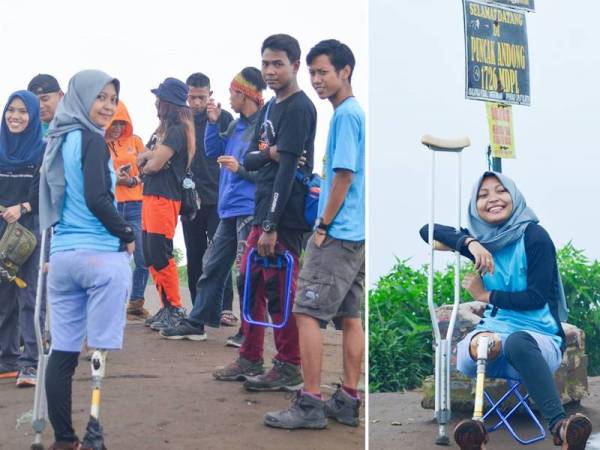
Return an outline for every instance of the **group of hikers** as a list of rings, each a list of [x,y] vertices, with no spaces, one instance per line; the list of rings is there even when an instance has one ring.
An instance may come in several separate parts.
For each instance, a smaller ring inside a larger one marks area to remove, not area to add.
[[[99,70],[84,70],[73,75],[64,94],[56,78],[43,73],[33,78],[26,89],[10,94],[3,113],[0,135],[0,205],[5,206],[0,224],[20,223],[38,237],[37,249],[17,271],[26,287],[4,278],[0,283],[0,376],[14,373],[18,387],[45,383],[49,418],[56,438],[50,449],[82,449],[72,423],[71,384],[82,348],[121,350],[126,320],[141,320],[164,339],[207,340],[205,327],[236,326],[238,330],[226,343],[239,348],[238,358],[213,373],[216,380],[244,382],[244,389],[259,391],[298,391],[290,409],[265,414],[264,424],[280,428],[326,428],[328,417],[350,426],[359,426],[360,397],[357,390],[364,356],[364,336],[361,312],[364,302],[365,240],[365,186],[364,182],[365,116],[350,84],[356,61],[350,47],[336,40],[324,40],[312,47],[306,58],[311,83],[318,96],[333,106],[319,190],[309,186],[315,156],[316,108],[296,80],[301,64],[300,44],[291,35],[279,34],[266,37],[261,48],[261,69],[246,67],[234,76],[229,85],[230,101],[236,120],[213,99],[209,77],[201,73],[191,74],[185,82],[168,77],[153,90],[159,126],[145,144],[134,132],[132,119],[120,95],[120,80]],[[328,401],[321,394],[322,328],[332,321],[343,333],[343,382]],[[47,290],[41,295],[49,310],[51,350],[44,380],[37,380],[37,350],[34,315],[38,272],[47,272]],[[263,359],[264,326],[236,317],[233,307],[233,267],[241,305],[246,287],[251,318],[278,324],[273,333],[277,353],[267,371]],[[186,246],[188,283],[193,305],[189,315],[182,306],[178,273],[174,256],[173,240],[180,217]],[[156,314],[150,315],[143,302],[150,275],[162,305]],[[49,249],[40,249],[41,235],[51,229]],[[312,217],[306,205],[318,195],[318,212]],[[48,264],[39,268],[41,250],[48,254]],[[264,92],[268,86],[276,95],[265,103]],[[244,287],[247,268],[250,282]],[[284,299],[291,298],[289,310]]]

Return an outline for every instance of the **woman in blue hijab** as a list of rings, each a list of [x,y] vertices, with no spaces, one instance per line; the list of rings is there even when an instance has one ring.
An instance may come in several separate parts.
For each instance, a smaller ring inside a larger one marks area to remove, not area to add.
[[[7,224],[17,222],[34,232],[34,214],[37,214],[37,181],[39,174],[38,170],[44,147],[41,127],[39,101],[35,95],[27,91],[21,90],[10,95],[3,111],[0,128],[0,204],[4,209],[0,213],[0,237],[4,232]],[[38,247],[16,275],[28,285],[24,288],[18,288],[14,283],[0,279],[0,376],[8,376],[17,375],[17,386],[22,387],[35,385],[37,361],[38,356],[34,325],[35,294],[37,282]],[[20,338],[24,340],[24,352],[20,351]]]
[[[512,180],[500,173],[485,172],[474,185],[468,212],[469,230],[459,230],[435,224],[434,238],[440,248],[455,250],[474,261],[477,273],[467,274],[462,283],[474,299],[487,304],[482,321],[457,346],[457,369],[468,376],[475,377],[478,338],[486,334],[493,343],[486,368],[486,375],[490,377],[521,380],[548,423],[555,445],[562,445],[564,449],[583,449],[591,430],[591,422],[584,415],[576,414],[567,419],[552,374],[559,368],[565,348],[565,336],[560,322],[568,319],[564,293],[558,270],[554,244],[545,229],[538,224],[538,219]],[[466,420],[456,426],[454,437],[461,449],[480,449],[488,438],[480,421]],[[421,229],[421,236],[427,241],[427,226]]]

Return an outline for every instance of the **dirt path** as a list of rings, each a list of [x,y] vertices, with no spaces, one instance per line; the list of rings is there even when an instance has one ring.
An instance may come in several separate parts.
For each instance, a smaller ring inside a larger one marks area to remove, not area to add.
[[[436,446],[434,442],[437,432],[437,425],[433,419],[433,411],[423,409],[420,404],[422,394],[418,390],[404,393],[371,394],[369,400],[369,436],[370,450],[441,450],[445,448],[454,449],[458,448],[452,440],[451,447]],[[596,432],[600,431],[600,377],[589,378],[590,396],[582,400],[580,407],[574,406],[568,408],[568,414],[580,411],[588,415],[595,427]],[[503,429],[491,434],[489,444],[485,447],[489,450],[502,450],[524,448],[538,450],[544,450],[557,449],[552,444],[551,439],[547,436],[545,440],[526,447],[521,446]],[[600,434],[595,434],[593,441],[588,443],[587,450],[600,450]],[[524,420],[518,420],[517,429],[522,430],[525,437],[534,430],[530,427],[524,425]],[[451,428],[459,421],[468,416],[455,414],[453,418]]]
[[[127,324],[124,351],[109,355],[107,374],[102,393],[101,421],[104,427],[107,447],[112,450],[136,449],[151,450],[240,449],[364,449],[364,418],[359,428],[350,428],[330,421],[328,428],[322,431],[284,431],[267,428],[261,423],[264,412],[285,408],[291,403],[284,393],[251,393],[244,390],[240,383],[215,381],[211,375],[214,367],[227,363],[235,358],[237,349],[223,347],[226,337],[232,334],[233,328],[208,329],[209,338],[206,342],[168,341],[160,338],[141,324]],[[29,449],[32,439],[32,430],[29,420],[17,427],[18,418],[31,409],[33,402],[33,389],[16,389],[13,380],[0,380],[0,450]],[[89,363],[81,358],[73,386],[74,398],[73,406],[75,427],[82,438],[87,420],[90,400]],[[328,394],[334,390],[332,383],[338,382],[341,376],[341,333],[329,329],[325,335],[323,391]],[[270,331],[265,338],[265,362],[270,361],[274,348]],[[49,425],[44,434],[44,443],[49,446],[53,436]],[[152,309],[158,307],[150,285],[147,291]],[[182,291],[184,301],[189,307],[189,294]]]

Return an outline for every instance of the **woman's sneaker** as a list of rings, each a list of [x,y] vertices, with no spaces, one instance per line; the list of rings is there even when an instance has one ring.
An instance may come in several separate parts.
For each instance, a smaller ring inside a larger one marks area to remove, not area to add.
[[[144,321],[144,326],[149,327],[155,322],[160,320],[162,317],[164,313],[166,308],[165,307],[161,307],[155,314]]]
[[[583,414],[577,413],[566,419],[561,420],[555,425],[552,433],[554,445],[561,446],[561,450],[584,450],[588,439],[592,430],[592,425],[589,419]]]
[[[34,367],[25,367],[21,369],[20,368],[17,378],[16,382],[16,386],[21,388],[26,387],[35,387],[37,380],[37,369]]]
[[[153,322],[150,326],[151,329],[155,331],[159,331],[163,329],[176,327],[180,322],[186,318],[186,313],[185,309],[181,307],[177,308],[170,305],[165,305],[165,310],[161,318],[157,321]]]

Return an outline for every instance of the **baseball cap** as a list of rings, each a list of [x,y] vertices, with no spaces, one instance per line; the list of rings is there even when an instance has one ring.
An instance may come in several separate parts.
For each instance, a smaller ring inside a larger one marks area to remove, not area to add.
[[[61,91],[60,86],[56,78],[51,75],[47,74],[38,74],[30,81],[27,90],[37,95],[47,94]]]

